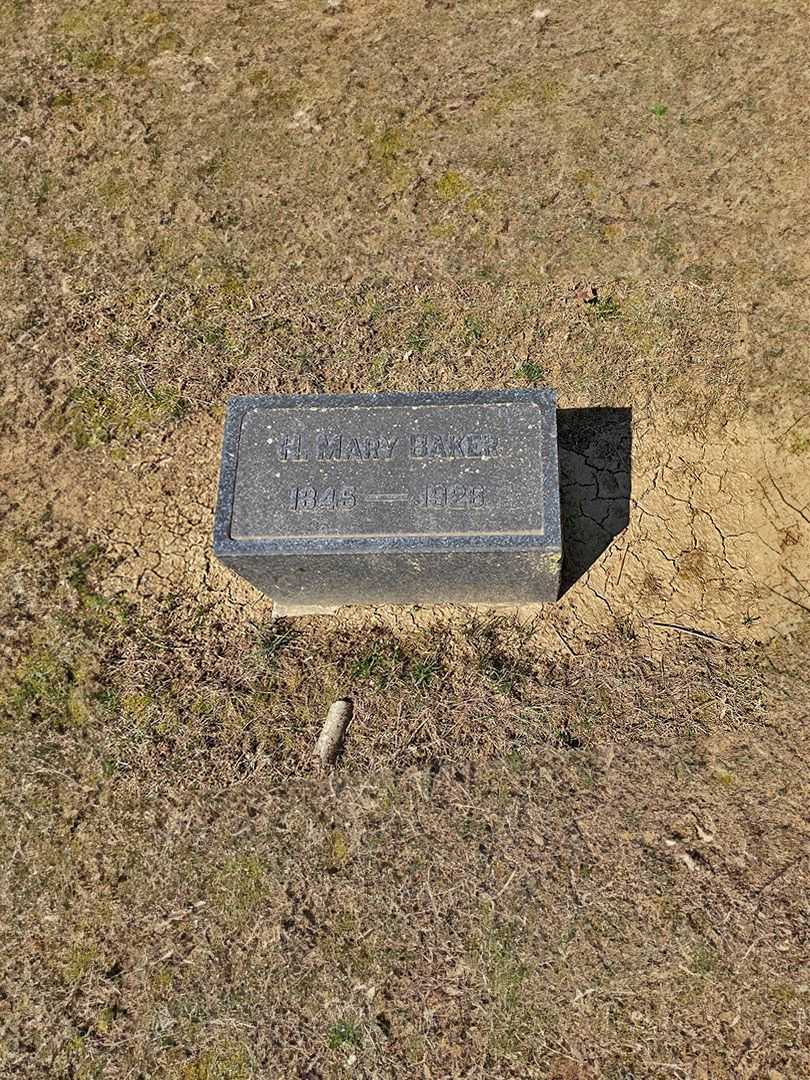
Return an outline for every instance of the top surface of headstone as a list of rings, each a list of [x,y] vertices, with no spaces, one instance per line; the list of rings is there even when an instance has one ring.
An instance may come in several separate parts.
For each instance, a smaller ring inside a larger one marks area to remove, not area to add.
[[[261,542],[402,538],[425,539],[514,536],[543,538],[546,530],[550,471],[556,485],[555,402],[549,391],[497,391],[444,394],[239,398],[231,402],[232,499],[228,533],[230,541]],[[544,468],[552,455],[553,469]]]

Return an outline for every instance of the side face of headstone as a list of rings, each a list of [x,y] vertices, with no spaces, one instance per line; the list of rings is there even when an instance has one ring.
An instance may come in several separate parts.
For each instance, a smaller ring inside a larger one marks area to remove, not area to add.
[[[447,393],[236,397],[228,402],[213,549],[222,562],[289,609],[359,603],[521,603],[556,600],[559,590],[561,543],[555,394],[547,389]]]

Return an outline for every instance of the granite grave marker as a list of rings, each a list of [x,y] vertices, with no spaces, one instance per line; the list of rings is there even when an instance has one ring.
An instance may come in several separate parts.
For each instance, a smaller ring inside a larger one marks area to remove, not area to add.
[[[442,393],[235,397],[228,404],[213,547],[219,559],[272,598],[287,613],[359,603],[474,603],[509,604],[556,600],[559,591],[561,542],[555,394],[549,390],[497,390]]]

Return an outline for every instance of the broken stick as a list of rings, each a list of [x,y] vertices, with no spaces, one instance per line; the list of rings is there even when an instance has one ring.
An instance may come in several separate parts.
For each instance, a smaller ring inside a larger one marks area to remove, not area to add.
[[[346,730],[352,716],[353,708],[353,703],[350,698],[336,700],[330,707],[315,747],[315,755],[320,761],[323,766],[333,765],[342,746]]]

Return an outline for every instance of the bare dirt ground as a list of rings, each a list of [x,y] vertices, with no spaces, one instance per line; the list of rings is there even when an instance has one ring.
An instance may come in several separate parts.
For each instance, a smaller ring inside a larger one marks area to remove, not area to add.
[[[241,1080],[253,1077],[797,1078],[810,1074],[808,931],[808,650],[810,646],[810,330],[807,311],[810,10],[805,2],[557,4],[379,0],[4,2],[0,4],[2,423],[0,486],[0,728],[3,811],[0,821],[0,1076]],[[271,620],[271,605],[212,561],[209,545],[224,399],[231,393],[471,388],[551,384],[559,391],[568,588],[558,605],[520,612],[417,608],[343,610],[335,619]],[[355,720],[335,775],[317,776],[310,755],[327,707],[343,693],[355,698]]]

